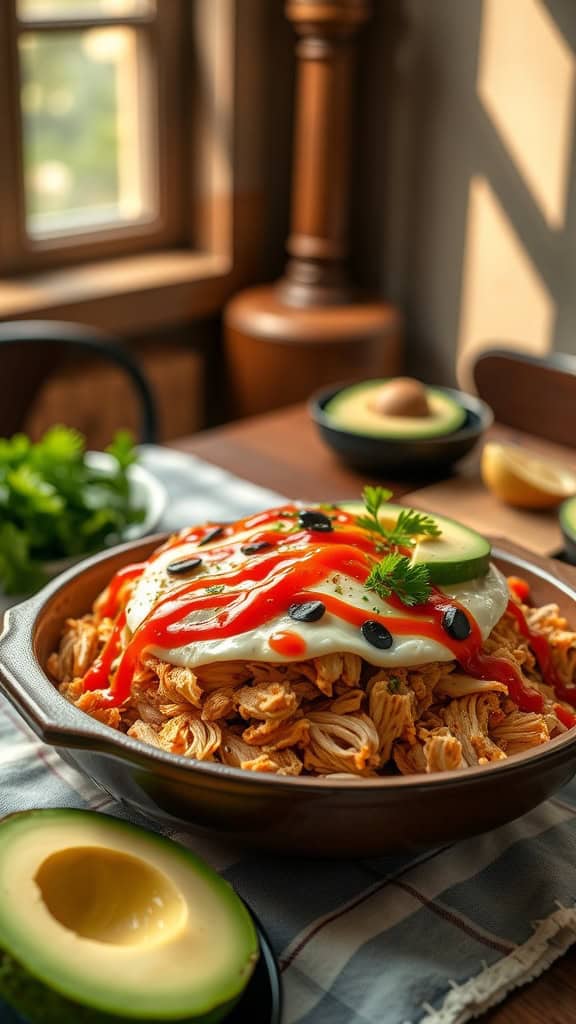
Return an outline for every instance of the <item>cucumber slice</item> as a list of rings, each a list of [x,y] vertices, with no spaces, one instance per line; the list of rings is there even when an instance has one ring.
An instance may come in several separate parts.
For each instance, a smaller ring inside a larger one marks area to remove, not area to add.
[[[424,537],[415,544],[411,561],[426,565],[429,570],[431,581],[437,584],[455,584],[486,575],[489,568],[491,549],[490,543],[475,531],[455,521],[440,515],[432,514],[442,534],[438,537]],[[380,519],[388,527],[392,528],[404,506],[387,504],[382,507]],[[364,513],[364,506],[359,502],[352,502],[340,505],[344,511],[357,515]]]

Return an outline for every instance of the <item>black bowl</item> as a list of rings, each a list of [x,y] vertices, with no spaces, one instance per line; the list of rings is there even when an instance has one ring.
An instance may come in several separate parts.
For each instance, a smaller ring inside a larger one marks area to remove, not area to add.
[[[471,451],[482,435],[493,423],[493,415],[489,406],[477,397],[449,388],[436,388],[455,401],[466,410],[466,420],[459,429],[449,434],[427,438],[381,438],[366,434],[354,433],[338,427],[325,410],[328,402],[352,382],[331,387],[313,395],[309,404],[309,411],[327,445],[334,450],[343,461],[357,469],[373,471],[386,471],[393,470],[395,475],[404,475],[419,472],[430,474],[445,472],[451,465]]]

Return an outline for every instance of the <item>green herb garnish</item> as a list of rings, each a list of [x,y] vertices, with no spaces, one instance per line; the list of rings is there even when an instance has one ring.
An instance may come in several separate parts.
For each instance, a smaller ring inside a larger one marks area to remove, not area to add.
[[[121,539],[126,527],[143,520],[145,509],[133,507],[127,470],[136,458],[131,435],[127,431],[118,432],[107,450],[114,460],[110,471],[104,472],[90,467],[85,461],[85,440],[76,430],[55,425],[34,445],[26,435],[18,434],[10,439],[0,439],[0,589],[9,594],[30,591],[45,582],[43,562],[82,555]]]
[[[225,585],[213,585],[206,587],[206,594],[211,595],[215,595],[223,593],[225,589]]]
[[[430,591],[430,576],[428,568],[424,565],[411,562],[409,558],[399,553],[391,552],[387,556],[374,565],[365,584],[366,588],[373,591],[384,600],[394,593],[406,606],[411,606],[424,603],[428,598]]]
[[[384,488],[380,487],[365,486],[362,493],[362,498],[367,514],[358,516],[356,520],[358,525],[370,532],[379,534],[383,539],[387,539],[387,532],[379,517],[379,512],[382,505],[389,501],[392,496],[392,492]]]
[[[430,516],[411,509],[401,510],[393,529],[387,533],[388,542],[394,546],[412,546],[415,542],[414,538],[423,535],[434,537],[440,536],[441,532],[435,520]]]
[[[392,492],[381,487],[366,486],[363,491],[362,496],[367,514],[357,517],[357,523],[363,528],[377,535],[386,546],[395,547],[401,546],[410,547],[414,545],[416,537],[423,535],[437,537],[442,533],[435,520],[430,516],[412,509],[403,509],[400,513],[393,529],[387,529],[379,518],[380,508],[392,497]]]

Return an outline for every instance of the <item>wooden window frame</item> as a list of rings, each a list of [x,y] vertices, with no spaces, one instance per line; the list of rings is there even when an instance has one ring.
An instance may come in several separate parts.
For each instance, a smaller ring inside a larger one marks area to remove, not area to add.
[[[17,0],[2,0],[0,7],[0,53],[7,55],[7,62],[0,79],[0,129],[5,138],[5,155],[0,161],[0,194],[12,198],[4,207],[0,232],[0,273],[16,273],[58,267],[185,244],[186,147],[183,138],[183,98],[186,88],[186,65],[183,47],[186,36],[187,0],[160,0],[155,11],[135,15],[70,17],[53,20],[38,18],[20,21],[17,16]],[[153,217],[124,224],[114,224],[37,238],[31,238],[26,229],[23,150],[18,37],[27,31],[70,32],[92,27],[129,27],[140,32],[142,74],[148,78],[153,106],[151,120],[154,150],[154,192],[160,205]]]
[[[247,128],[262,80],[254,72],[254,49],[266,48],[263,31],[269,0],[258,0],[246,7],[243,0],[184,0],[190,10],[184,47],[187,70],[182,122],[182,139],[186,149],[181,232],[185,240],[146,251],[129,251],[72,265],[30,268],[18,273],[0,269],[0,320],[32,318],[77,321],[128,336],[141,336],[218,314],[232,293],[266,273],[264,196],[258,142]],[[10,194],[0,148],[0,200]],[[260,12],[260,26],[256,34],[249,16],[255,5]],[[0,119],[4,96],[0,88]],[[161,4],[171,4],[174,0],[160,0]]]

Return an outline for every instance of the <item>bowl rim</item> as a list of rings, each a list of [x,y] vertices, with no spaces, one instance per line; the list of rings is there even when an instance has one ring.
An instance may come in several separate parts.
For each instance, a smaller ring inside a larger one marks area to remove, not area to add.
[[[272,773],[250,772],[216,762],[196,761],[146,744],[99,722],[75,707],[62,696],[37,659],[34,643],[35,626],[39,613],[77,578],[98,565],[126,553],[128,563],[133,552],[144,547],[154,548],[170,535],[163,533],[118,545],[78,563],[50,582],[36,594],[6,611],[0,641],[0,690],[39,737],[50,746],[112,756],[140,767],[151,767],[163,773],[176,770],[199,781],[204,777],[246,784],[248,775],[251,783],[267,791],[268,787],[322,793],[353,790],[406,789],[424,792],[470,784],[490,776],[518,772],[528,763],[536,765],[544,759],[553,759],[556,753],[565,761],[567,747],[576,746],[576,726],[544,744],[502,760],[484,765],[431,774],[415,773],[411,775],[345,778],[305,776],[280,776]],[[504,560],[516,570],[527,571],[554,585],[576,604],[576,585],[555,577],[543,566],[530,561],[530,551],[526,557],[496,547],[491,552],[495,560]],[[21,663],[23,644],[27,647],[27,679],[23,684],[9,662]],[[58,722],[58,708],[64,709],[72,724]],[[33,692],[37,682],[47,696],[47,701]]]
[[[308,411],[312,419],[320,426],[344,438],[352,438],[362,441],[371,441],[400,449],[414,444],[432,447],[436,447],[456,441],[460,441],[479,436],[487,430],[494,423],[494,415],[490,406],[479,397],[455,388],[434,385],[434,390],[442,392],[452,398],[468,412],[478,417],[480,423],[464,425],[448,434],[442,434],[431,437],[412,437],[402,438],[351,431],[338,426],[325,412],[325,403],[345,388],[363,382],[359,380],[347,380],[317,390],[310,397],[307,404]]]

